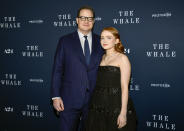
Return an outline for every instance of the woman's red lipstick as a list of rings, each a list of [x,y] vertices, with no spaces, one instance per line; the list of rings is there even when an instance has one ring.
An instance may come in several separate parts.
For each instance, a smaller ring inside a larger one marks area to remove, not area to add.
[[[103,44],[103,46],[107,46],[109,44]]]

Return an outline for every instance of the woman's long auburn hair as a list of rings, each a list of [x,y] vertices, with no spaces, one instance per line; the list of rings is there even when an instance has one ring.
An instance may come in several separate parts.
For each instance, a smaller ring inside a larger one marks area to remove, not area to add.
[[[115,38],[115,39],[119,39],[119,43],[115,44],[115,48],[114,46],[115,50],[116,51],[122,53],[124,53],[124,47],[120,39],[120,37],[119,33],[117,29],[113,27],[106,27],[101,31],[104,32],[102,31],[107,31],[111,33],[112,33]]]

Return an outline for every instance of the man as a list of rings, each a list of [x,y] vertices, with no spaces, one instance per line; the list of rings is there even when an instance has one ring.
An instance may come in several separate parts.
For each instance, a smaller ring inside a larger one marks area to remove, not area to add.
[[[77,131],[79,128],[79,121],[81,130],[84,126],[84,122],[87,116],[88,106],[89,100],[96,83],[96,78],[98,66],[100,62],[103,51],[100,45],[100,38],[96,34],[92,33],[92,29],[94,24],[95,13],[91,7],[86,6],[79,8],[76,20],[78,25],[78,30],[72,33],[67,35],[60,38],[56,52],[55,56],[54,67],[53,65],[52,86],[51,91],[53,103],[54,108],[60,113],[60,123],[61,131]]]

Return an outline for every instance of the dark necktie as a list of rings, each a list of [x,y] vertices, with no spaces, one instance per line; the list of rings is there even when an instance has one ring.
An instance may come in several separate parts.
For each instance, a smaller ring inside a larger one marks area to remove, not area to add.
[[[89,45],[88,41],[87,36],[84,36],[85,39],[84,44],[84,53],[87,65],[89,65],[90,59],[90,52]]]

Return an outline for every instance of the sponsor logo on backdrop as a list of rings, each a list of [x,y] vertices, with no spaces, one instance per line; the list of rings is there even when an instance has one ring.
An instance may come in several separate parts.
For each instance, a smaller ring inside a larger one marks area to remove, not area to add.
[[[30,24],[41,24],[45,21],[41,20],[32,20],[28,21]]]
[[[163,83],[151,83],[150,85],[151,87],[160,88],[170,88],[171,86],[169,83],[165,82]]]
[[[14,87],[18,87],[22,85],[22,81],[17,79],[17,74],[4,74],[4,79],[1,79],[0,85],[1,83],[2,87],[7,86]]]
[[[116,17],[112,19],[114,25],[130,24],[140,24],[140,22],[141,22],[139,17],[137,17],[136,12],[135,10],[120,10],[117,12],[117,16]]]
[[[164,18],[162,17],[168,18],[172,16],[171,12],[167,12],[165,13],[156,13],[152,14],[152,18]]]
[[[102,18],[98,16],[96,18],[95,16],[95,21],[102,21]]]
[[[139,91],[140,89],[140,85],[136,83],[135,78],[131,77],[130,79],[130,83],[129,88],[130,86],[130,91]]]
[[[176,52],[173,48],[173,44],[167,43],[154,43],[153,45],[152,43],[152,48],[147,51],[146,50],[146,55],[148,58],[152,58],[150,57],[155,58],[175,58],[176,56]]]
[[[9,55],[14,54],[14,49],[6,48],[8,49],[4,49],[4,54],[5,54]]]
[[[44,55],[43,51],[40,51],[40,46],[36,45],[28,45],[26,46],[24,51],[22,51],[22,55],[23,57],[34,58],[40,58],[44,57]]]
[[[53,26],[56,27],[75,27],[77,25],[76,21],[76,17],[73,17],[69,12],[68,14],[66,13],[62,14],[57,15],[57,19],[53,22]]]
[[[146,121],[146,127],[150,128],[154,128],[167,130],[172,131],[176,130],[176,126],[175,122],[171,121],[170,120],[168,115],[154,114],[151,116],[151,120],[150,121]]]
[[[29,82],[34,83],[43,83],[43,79],[41,78],[37,79],[33,78],[31,78],[30,77]]]
[[[44,117],[44,113],[41,111],[40,110],[38,105],[26,105],[25,110],[22,110],[21,112],[22,116],[26,117],[39,118],[43,118]]]
[[[11,112],[14,112],[14,108],[11,106],[5,106],[3,110],[5,111],[3,112],[9,112],[7,113]]]
[[[126,54],[130,54],[131,52],[130,48],[124,48],[124,53]]]
[[[18,21],[16,16],[3,16],[5,17],[1,17],[0,24],[0,28],[3,29],[10,29],[21,28],[21,23]]]

